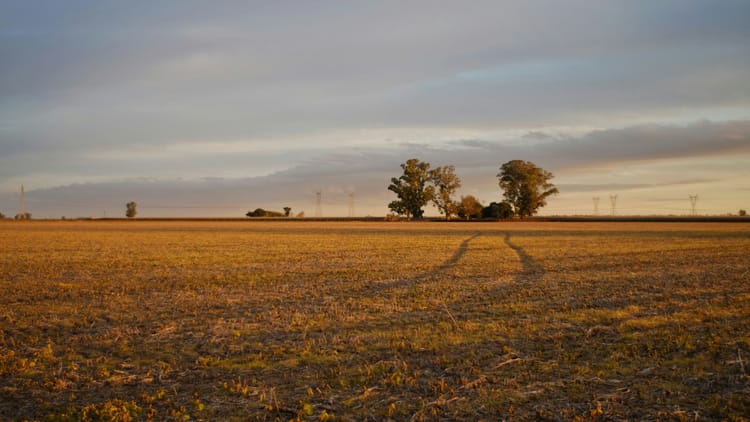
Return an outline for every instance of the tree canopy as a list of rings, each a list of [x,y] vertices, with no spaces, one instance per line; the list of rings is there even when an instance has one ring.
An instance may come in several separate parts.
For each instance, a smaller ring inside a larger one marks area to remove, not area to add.
[[[513,208],[514,214],[522,218],[536,214],[539,208],[545,206],[547,197],[559,193],[558,189],[548,181],[553,178],[553,174],[537,166],[533,162],[518,160],[511,160],[502,165],[498,174],[500,188],[504,191],[504,196]]]
[[[430,176],[435,189],[433,203],[444,216],[449,219],[458,212],[458,203],[451,198],[456,190],[461,187],[461,181],[455,173],[455,167],[451,165],[448,166],[438,167],[430,171]]]
[[[132,201],[126,204],[126,217],[130,218],[134,218],[136,216],[137,212],[137,203]]]
[[[401,164],[403,174],[398,178],[392,178],[388,189],[394,192],[398,196],[397,200],[391,202],[388,206],[391,210],[397,214],[406,216],[413,219],[421,219],[424,212],[422,208],[435,197],[435,188],[429,184],[432,179],[430,171],[430,164],[416,159],[410,159],[405,163]]]
[[[485,207],[481,210],[481,214],[482,218],[493,219],[507,219],[513,217],[514,214],[512,205],[506,201],[504,201],[499,203],[495,202],[490,203],[487,207]]]
[[[468,220],[482,217],[483,205],[472,195],[467,195],[465,196],[461,196],[458,207],[458,215],[460,218]]]
[[[248,217],[282,217],[289,216],[280,212],[267,210],[261,208],[257,208],[252,211],[248,211],[245,215]]]

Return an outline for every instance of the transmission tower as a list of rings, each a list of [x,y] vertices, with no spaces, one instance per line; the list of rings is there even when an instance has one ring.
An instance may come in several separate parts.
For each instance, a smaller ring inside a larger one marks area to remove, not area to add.
[[[600,198],[598,197],[593,197],[594,211],[594,215],[597,216],[599,215],[599,202]]]
[[[315,216],[316,217],[321,217],[322,215],[322,192],[317,190],[316,195]]]
[[[616,195],[611,195],[609,196],[611,205],[611,214],[612,216],[616,215],[616,211],[617,195],[615,194]]]
[[[24,185],[21,185],[21,187],[19,199],[19,218],[23,219],[27,218],[26,217],[25,192]]]
[[[355,213],[355,204],[354,193],[350,193],[349,196],[349,203],[348,216],[350,217],[354,217]]]
[[[694,216],[696,215],[696,205],[698,198],[698,196],[696,195],[689,195],[689,197],[691,204],[691,215]]]

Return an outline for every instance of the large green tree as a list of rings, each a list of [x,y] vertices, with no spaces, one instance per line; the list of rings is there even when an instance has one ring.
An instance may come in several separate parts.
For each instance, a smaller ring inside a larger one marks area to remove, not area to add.
[[[429,201],[433,200],[435,193],[434,187],[430,185],[432,178],[430,170],[430,164],[416,159],[410,159],[405,163],[401,164],[403,174],[398,178],[392,178],[388,189],[394,192],[398,196],[397,200],[391,202],[388,206],[391,210],[397,214],[406,216],[413,219],[421,219],[424,212],[422,209]]]
[[[437,208],[448,220],[458,212],[458,204],[452,197],[456,190],[461,187],[461,182],[458,176],[456,175],[454,166],[450,165],[436,168],[430,171],[430,177],[435,188],[434,197],[432,201]]]
[[[502,165],[498,174],[500,188],[504,191],[505,198],[513,207],[514,214],[522,218],[536,214],[538,209],[546,205],[546,199],[550,196],[559,193],[558,189],[548,181],[553,178],[553,174],[537,166],[532,162],[520,160],[512,160]]]

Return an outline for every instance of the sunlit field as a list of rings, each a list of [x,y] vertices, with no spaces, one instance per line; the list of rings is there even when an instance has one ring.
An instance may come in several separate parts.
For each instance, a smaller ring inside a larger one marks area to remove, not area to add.
[[[750,409],[750,224],[706,223],[478,223],[224,222],[3,222],[0,231],[0,420],[430,420],[447,419],[470,420],[698,420],[711,419],[748,420]]]

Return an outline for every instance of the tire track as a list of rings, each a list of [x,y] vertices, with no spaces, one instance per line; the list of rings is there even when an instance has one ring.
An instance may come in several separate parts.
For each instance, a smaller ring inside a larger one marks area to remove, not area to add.
[[[522,272],[514,278],[516,282],[524,281],[529,282],[537,282],[544,276],[545,272],[544,268],[529,255],[526,252],[522,247],[512,242],[511,239],[510,232],[505,232],[504,243],[516,253],[522,265]]]
[[[381,292],[385,290],[396,288],[418,283],[435,278],[455,265],[461,260],[468,250],[470,242],[481,234],[477,232],[463,241],[455,251],[451,257],[436,267],[429,271],[410,278],[397,280],[386,283],[379,283],[373,286],[370,286],[369,290],[375,292]]]

